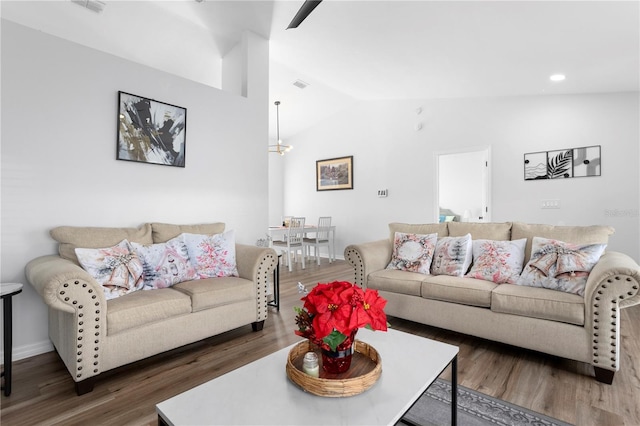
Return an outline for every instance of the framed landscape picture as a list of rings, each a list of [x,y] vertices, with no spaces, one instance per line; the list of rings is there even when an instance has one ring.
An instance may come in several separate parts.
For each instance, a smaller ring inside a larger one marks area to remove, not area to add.
[[[117,154],[117,159],[122,160],[181,167],[185,167],[186,131],[186,108],[181,107],[119,91],[119,100]]]
[[[353,189],[353,156],[343,157],[316,161],[316,177],[317,191],[349,189]]]

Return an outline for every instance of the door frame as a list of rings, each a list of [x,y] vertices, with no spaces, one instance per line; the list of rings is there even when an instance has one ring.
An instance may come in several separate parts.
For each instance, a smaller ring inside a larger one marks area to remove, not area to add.
[[[439,151],[434,152],[434,180],[435,184],[434,193],[434,206],[433,211],[434,223],[438,223],[440,214],[439,209],[439,161],[441,156],[455,154],[460,154],[478,152],[485,152],[487,164],[484,170],[483,177],[484,187],[483,202],[485,210],[483,217],[483,222],[490,222],[492,214],[491,197],[491,178],[492,174],[491,169],[492,165],[491,154],[491,145],[482,145],[451,150]]]

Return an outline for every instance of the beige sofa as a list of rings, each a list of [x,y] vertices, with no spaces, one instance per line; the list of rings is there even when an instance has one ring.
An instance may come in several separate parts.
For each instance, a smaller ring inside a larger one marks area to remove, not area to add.
[[[167,288],[133,292],[117,298],[106,300],[103,289],[80,265],[74,251],[75,247],[100,248],[112,246],[125,239],[144,245],[165,242],[185,232],[196,234],[218,234],[224,231],[225,223],[197,225],[178,225],[147,223],[138,228],[95,228],[61,227],[52,230],[51,234],[59,243],[59,255],[50,255],[33,259],[26,267],[26,277],[42,297],[49,308],[49,336],[75,382],[78,395],[91,391],[96,377],[101,373],[132,362],[240,327],[251,324],[254,331],[261,330],[267,315],[267,285],[277,261],[277,255],[273,249],[235,244],[238,277],[209,278],[183,282]]]
[[[345,248],[345,259],[354,267],[356,283],[365,288],[377,289],[388,302],[386,309],[388,315],[587,363],[594,366],[596,380],[611,384],[615,373],[619,369],[622,349],[620,334],[620,310],[639,303],[640,266],[628,256],[618,252],[606,251],[589,274],[583,296],[550,289],[508,284],[500,284],[471,278],[440,275],[426,275],[398,270],[385,269],[392,256],[394,232],[422,234],[438,233],[438,237],[471,235],[473,239],[512,240],[527,238],[524,266],[531,256],[532,237],[541,237],[579,244],[606,243],[613,229],[605,226],[572,227],[513,223],[466,223],[450,222],[438,224],[410,224],[390,223],[390,239],[350,245]]]

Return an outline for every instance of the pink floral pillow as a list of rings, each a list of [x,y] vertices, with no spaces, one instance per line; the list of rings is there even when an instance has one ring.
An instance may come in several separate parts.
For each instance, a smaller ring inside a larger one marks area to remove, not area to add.
[[[194,267],[190,261],[187,248],[182,238],[176,237],[164,243],[149,245],[147,246],[133,242],[130,243],[134,251],[142,261],[144,273],[144,289],[147,290],[171,287],[174,284],[199,278]]]
[[[181,235],[187,247],[191,263],[195,267],[197,275],[201,278],[238,276],[236,261],[235,246],[235,232],[231,230],[220,234],[210,235],[193,234],[185,233]]]
[[[420,273],[428,275],[430,271],[430,267],[437,239],[437,234],[414,234],[395,232],[394,239],[392,258],[386,269],[395,269]]]
[[[472,240],[471,233],[461,237],[446,237],[438,238],[436,244],[435,251],[431,265],[431,275],[447,275],[461,277],[467,272],[472,260]]]
[[[524,261],[524,257],[525,247],[527,238],[511,241],[477,240],[473,240],[473,265],[466,277],[486,280],[499,284],[506,283],[515,284],[518,279],[521,272]]]
[[[517,283],[519,285],[546,288],[576,294],[583,296],[586,283],[589,274],[605,250],[607,244],[597,244],[579,245],[546,238],[534,237],[532,243],[532,257],[525,267]]]
[[[75,253],[82,267],[102,286],[106,299],[112,299],[144,288],[143,267],[142,263],[138,257],[131,249],[130,243],[125,239],[113,247],[93,249],[89,248],[76,248]]]

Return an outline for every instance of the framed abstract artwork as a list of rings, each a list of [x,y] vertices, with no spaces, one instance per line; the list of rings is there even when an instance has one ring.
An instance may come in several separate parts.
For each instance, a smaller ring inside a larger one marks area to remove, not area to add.
[[[316,161],[316,187],[317,191],[353,189],[353,156],[343,157]]]
[[[601,176],[601,147],[598,145],[585,147],[530,153],[524,154],[524,180],[561,179],[577,177]]]
[[[119,100],[117,154],[117,159],[122,160],[180,167],[185,167],[186,131],[186,123],[187,109],[151,99],[119,91]]]

